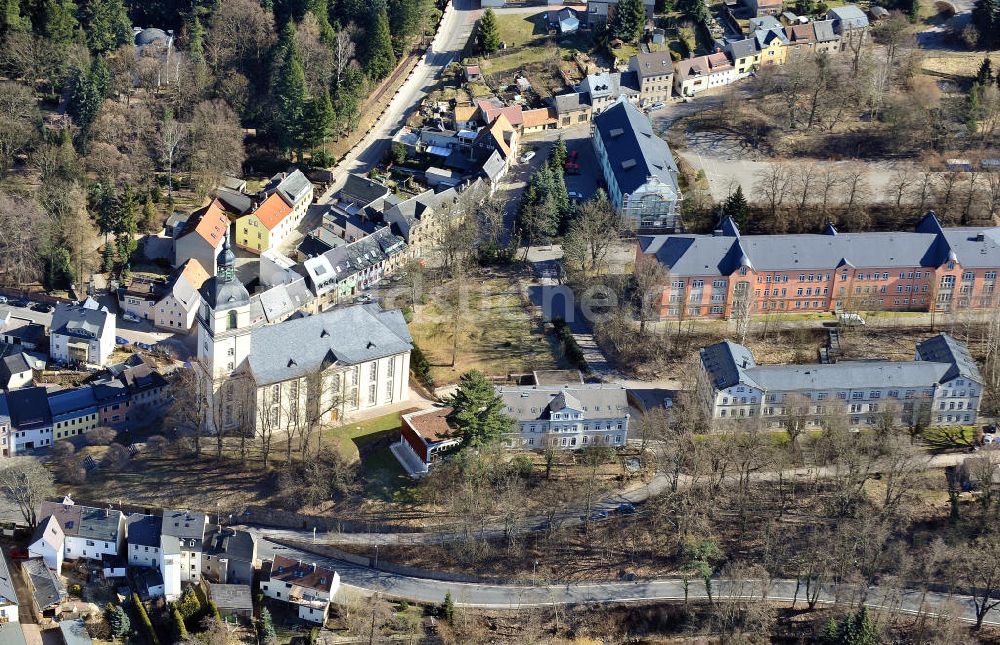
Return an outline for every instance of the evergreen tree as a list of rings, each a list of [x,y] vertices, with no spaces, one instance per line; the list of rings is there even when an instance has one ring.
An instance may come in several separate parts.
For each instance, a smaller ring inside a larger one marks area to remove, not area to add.
[[[106,243],[103,249],[102,256],[102,270],[106,273],[110,273],[114,267],[114,248],[110,243]]]
[[[972,23],[979,33],[979,45],[990,50],[1000,43],[1000,0],[976,0],[972,13]]]
[[[266,645],[271,645],[277,641],[277,636],[272,617],[268,609],[266,607],[260,610],[259,634],[261,642]]]
[[[398,55],[402,55],[407,44],[413,36],[418,33],[422,25],[422,20],[425,14],[425,3],[421,0],[388,0],[388,14],[396,51]]]
[[[733,220],[741,230],[745,229],[748,223],[749,213],[749,206],[742,190],[742,186],[737,186],[735,191],[731,193],[724,204],[724,209],[723,214],[733,219]]]
[[[193,64],[194,70],[195,80],[198,87],[204,87],[209,82],[209,72],[204,52],[204,44],[205,30],[198,16],[194,15],[189,33],[189,38],[188,49],[190,58]]]
[[[616,8],[612,21],[611,30],[613,36],[627,42],[638,42],[642,35],[646,22],[646,14],[643,0],[620,0]]]
[[[551,165],[555,168],[564,168],[568,155],[566,145],[561,135],[554,146],[550,155],[550,159]]]
[[[79,149],[84,150],[89,134],[89,130],[104,99],[104,95],[102,91],[102,80],[98,77],[102,74],[99,69],[94,69],[99,65],[95,63],[89,70],[77,69],[73,76],[69,98],[67,104],[67,112],[79,130],[77,142]]]
[[[966,103],[965,125],[970,135],[974,135],[979,130],[979,122],[982,118],[983,112],[981,101],[982,86],[978,82],[974,82],[970,88]]]
[[[81,14],[83,29],[88,47],[96,53],[106,53],[130,41],[132,37],[132,30],[131,23],[122,0],[90,0],[84,4]]]
[[[441,606],[441,614],[449,624],[453,624],[454,620],[454,604],[450,592],[446,592],[444,600]]]
[[[305,118],[305,126],[306,144],[309,148],[314,149],[325,144],[335,118],[334,110],[330,96],[329,91],[324,90],[323,94],[308,101]]]
[[[283,149],[300,151],[303,144],[303,126],[307,102],[305,81],[303,65],[294,40],[294,32],[291,22],[285,25],[279,45],[282,57],[281,63],[277,71],[272,90],[272,95],[275,106],[275,116],[276,136]]]
[[[116,243],[119,259],[123,262],[128,263],[129,259],[138,246],[135,238],[138,232],[138,203],[131,185],[126,185],[118,204],[118,219],[115,231]]]
[[[4,35],[10,32],[27,31],[31,30],[31,25],[30,21],[26,16],[22,14],[20,0],[0,0],[0,34]]]
[[[485,54],[491,54],[497,51],[500,46],[500,35],[499,28],[495,14],[491,8],[486,8],[482,14],[476,26],[476,44],[479,51]]]
[[[486,446],[499,441],[505,432],[510,430],[513,420],[503,412],[504,404],[490,381],[478,369],[463,374],[460,378],[457,390],[448,403],[453,407],[451,418],[458,428],[457,432],[463,439],[461,448]]]
[[[143,206],[142,217],[143,229],[145,232],[152,233],[156,232],[159,228],[157,212],[152,200],[151,195],[148,194]]]
[[[307,11],[315,17],[319,26],[321,42],[329,47],[333,45],[335,33],[329,18],[330,14],[328,4],[328,0],[308,0],[307,7]]]
[[[112,634],[117,638],[124,638],[129,632],[131,628],[130,621],[126,613],[120,605],[113,605],[109,603],[106,608],[106,618],[110,626]]]
[[[387,77],[392,71],[397,63],[393,48],[388,16],[385,7],[377,8],[373,17],[373,26],[366,35],[365,58],[365,69],[370,78],[377,81]]]
[[[987,56],[982,62],[977,72],[976,80],[975,82],[984,87],[988,86],[994,80],[991,65],[991,59]]]
[[[73,0],[44,0],[42,7],[42,34],[55,42],[60,44],[72,42],[77,39],[79,24],[76,17],[77,8]]]

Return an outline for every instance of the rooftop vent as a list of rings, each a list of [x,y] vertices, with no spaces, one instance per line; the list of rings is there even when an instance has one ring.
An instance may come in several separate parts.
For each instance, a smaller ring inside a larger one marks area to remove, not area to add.
[[[627,170],[632,168],[637,165],[637,161],[634,159],[627,159],[621,163],[622,168]]]
[[[609,133],[612,138],[615,138],[624,134],[624,129],[620,128],[613,128],[615,129],[611,129]]]

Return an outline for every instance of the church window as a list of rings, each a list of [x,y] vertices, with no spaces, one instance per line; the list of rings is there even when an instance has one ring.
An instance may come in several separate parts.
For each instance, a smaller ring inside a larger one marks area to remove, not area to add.
[[[373,381],[377,379],[377,362],[372,362],[370,368],[370,375],[369,379]]]
[[[395,357],[390,357],[387,364],[387,378],[391,380],[394,376],[394,371]]]
[[[228,314],[228,322],[227,329],[237,329],[237,313],[235,310],[231,310]]]

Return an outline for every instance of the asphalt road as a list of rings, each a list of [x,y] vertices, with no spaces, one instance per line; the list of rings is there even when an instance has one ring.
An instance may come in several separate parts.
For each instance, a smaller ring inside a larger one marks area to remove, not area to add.
[[[340,574],[342,586],[338,597],[351,593],[371,594],[377,592],[387,597],[425,603],[440,603],[448,592],[457,606],[502,609],[559,605],[624,603],[657,601],[674,602],[707,600],[707,591],[700,579],[689,582],[676,578],[629,582],[522,585],[507,585],[442,581],[384,572],[280,545],[264,539],[259,541],[259,554],[262,559],[269,559],[278,554],[332,568]],[[865,605],[871,608],[907,614],[948,612],[952,617],[969,622],[975,621],[974,603],[970,597],[912,590],[900,591],[873,586],[867,589]],[[805,589],[790,579],[735,581],[716,579],[711,583],[714,598],[738,598],[759,597],[763,591],[771,602],[791,602],[796,599],[799,606],[804,607]],[[851,586],[824,585],[819,594],[820,602],[826,604],[860,596],[861,589]],[[984,623],[1000,626],[1000,610],[991,610]]]

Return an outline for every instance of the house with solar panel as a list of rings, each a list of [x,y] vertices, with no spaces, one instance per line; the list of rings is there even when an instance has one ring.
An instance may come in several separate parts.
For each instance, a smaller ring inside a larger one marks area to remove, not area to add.
[[[667,142],[655,135],[649,119],[623,96],[593,119],[592,140],[608,191],[609,199],[629,226],[638,230],[677,231],[680,227],[679,215],[681,196],[678,186],[678,173],[677,166]]]

